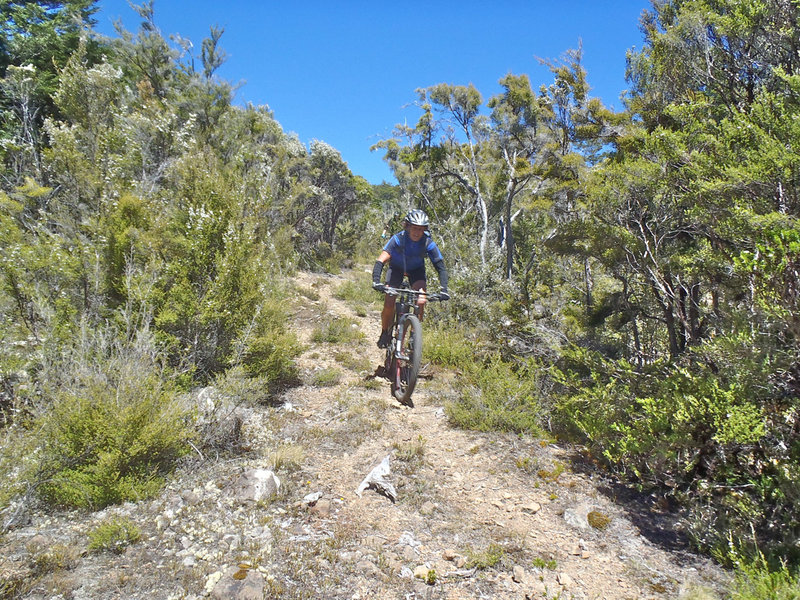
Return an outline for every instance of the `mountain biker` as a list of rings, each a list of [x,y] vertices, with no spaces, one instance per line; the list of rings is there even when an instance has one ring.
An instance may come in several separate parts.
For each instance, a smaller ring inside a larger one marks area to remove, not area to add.
[[[385,291],[386,286],[398,288],[402,283],[404,275],[408,276],[412,289],[425,292],[426,276],[424,259],[426,254],[437,271],[441,290],[439,295],[442,300],[449,300],[448,287],[448,275],[441,252],[436,244],[431,238],[428,230],[429,220],[426,214],[420,209],[413,209],[405,217],[403,221],[404,230],[392,236],[381,252],[373,268],[373,288],[380,291]],[[390,344],[395,299],[387,294],[381,316],[382,331],[377,343],[379,348],[385,348]],[[418,296],[417,303],[419,308],[418,315],[422,321],[426,296]],[[380,283],[382,271],[388,260],[389,265],[386,276],[386,285]]]

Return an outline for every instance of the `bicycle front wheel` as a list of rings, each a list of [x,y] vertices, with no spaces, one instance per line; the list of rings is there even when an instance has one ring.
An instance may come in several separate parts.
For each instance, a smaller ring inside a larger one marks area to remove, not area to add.
[[[408,315],[399,325],[398,337],[400,341],[399,350],[396,354],[391,375],[392,392],[401,403],[410,405],[412,394],[416,385],[421,362],[422,346],[422,336],[421,323],[415,315]]]

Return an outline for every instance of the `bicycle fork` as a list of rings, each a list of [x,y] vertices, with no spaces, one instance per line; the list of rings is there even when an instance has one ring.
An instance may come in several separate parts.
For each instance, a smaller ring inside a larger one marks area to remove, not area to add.
[[[405,315],[398,321],[397,330],[397,336],[393,341],[395,345],[394,350],[394,355],[397,360],[407,361],[411,359],[408,355],[403,353],[403,326],[406,320]]]

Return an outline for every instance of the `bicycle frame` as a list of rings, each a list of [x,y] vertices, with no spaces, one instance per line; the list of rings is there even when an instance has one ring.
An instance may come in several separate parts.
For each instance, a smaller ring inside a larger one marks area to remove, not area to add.
[[[424,296],[430,301],[440,300],[439,295],[410,289],[405,282],[402,288],[385,287],[384,293],[396,297],[391,342],[387,348],[384,372],[390,381],[393,395],[402,403],[412,407],[411,395],[415,387],[421,360],[422,344],[421,324],[418,317],[419,313],[418,298]]]

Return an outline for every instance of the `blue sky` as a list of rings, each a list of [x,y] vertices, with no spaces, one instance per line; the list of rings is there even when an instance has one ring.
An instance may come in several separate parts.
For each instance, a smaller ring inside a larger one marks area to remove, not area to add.
[[[268,106],[285,131],[296,133],[303,143],[320,139],[340,151],[352,172],[374,183],[395,181],[380,152],[370,152],[371,145],[390,136],[396,123],[415,124],[418,113],[413,106],[416,89],[440,83],[461,85],[474,84],[486,101],[501,90],[497,81],[507,73],[528,74],[535,87],[553,82],[549,71],[538,63],[537,57],[556,60],[581,43],[592,94],[608,105],[621,109],[620,95],[625,89],[625,51],[643,46],[638,17],[650,4],[649,0],[506,0],[418,1],[226,0],[154,0],[155,21],[165,38],[175,33],[192,41],[198,56],[201,43],[215,24],[226,29],[220,43],[229,58],[217,75],[239,86],[235,102]],[[98,31],[113,36],[113,22],[120,18],[125,28],[136,33],[140,20],[126,0],[99,0]]]

